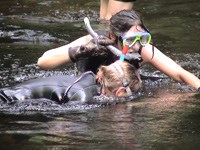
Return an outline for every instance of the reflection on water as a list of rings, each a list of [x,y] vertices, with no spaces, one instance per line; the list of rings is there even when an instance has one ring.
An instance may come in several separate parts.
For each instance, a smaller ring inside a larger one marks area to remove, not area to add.
[[[200,145],[199,138],[200,114],[199,95],[194,96],[189,87],[178,84],[168,78],[154,81],[144,81],[144,86],[141,97],[131,102],[101,107],[96,107],[76,109],[71,109],[63,111],[27,111],[9,112],[1,111],[0,116],[0,149],[7,149],[99,149],[187,149],[195,149]],[[0,87],[10,86],[18,82],[22,82],[29,79],[56,74],[74,74],[73,65],[71,64],[62,66],[54,70],[41,70],[36,65],[37,59],[48,49],[60,46],[69,42],[87,33],[83,23],[83,18],[88,15],[95,29],[102,28],[107,28],[105,24],[99,24],[98,17],[99,5],[99,1],[69,0],[43,1],[33,0],[8,0],[6,1],[0,1]],[[135,9],[139,10],[143,14],[146,24],[149,28],[153,36],[153,42],[164,52],[185,68],[200,77],[199,33],[200,25],[199,14],[200,16],[199,7],[200,2],[196,0],[182,0],[154,1],[141,0],[135,2]],[[149,65],[141,70],[144,75],[150,75],[164,77],[167,77]]]
[[[103,108],[98,108],[91,110],[69,111],[58,113],[52,112],[42,113],[32,112],[12,114],[0,114],[1,130],[0,135],[1,147],[5,148],[3,145],[9,144],[9,147],[16,146],[20,149],[37,149],[35,148],[44,149],[63,149],[67,148],[72,149],[180,149],[192,149],[199,145],[199,128],[200,122],[199,118],[200,112],[199,104],[199,99],[194,97],[193,94],[167,94],[163,91],[160,91],[156,96],[142,99],[136,101]],[[167,95],[163,98],[163,94]]]

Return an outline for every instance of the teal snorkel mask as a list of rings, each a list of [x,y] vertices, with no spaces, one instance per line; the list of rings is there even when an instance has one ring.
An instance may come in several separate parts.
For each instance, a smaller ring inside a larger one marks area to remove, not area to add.
[[[130,32],[126,33],[123,37],[122,35],[123,45],[124,46],[132,47],[136,42],[137,41],[139,41],[141,45],[141,46],[145,46],[145,45],[150,43],[151,39],[151,37],[150,33],[146,32]]]
[[[125,56],[128,51],[128,49],[134,45],[137,41],[139,41],[141,46],[140,45],[140,49],[147,44],[149,44],[151,40],[151,36],[150,33],[146,32],[130,32],[126,33],[123,37],[122,35],[122,43],[123,47],[122,54],[120,56],[120,60],[124,60]]]

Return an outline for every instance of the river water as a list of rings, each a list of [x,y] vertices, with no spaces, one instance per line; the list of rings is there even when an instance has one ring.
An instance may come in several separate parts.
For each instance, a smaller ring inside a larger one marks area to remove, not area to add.
[[[183,84],[179,84],[168,78],[154,81],[150,80],[144,80],[140,97],[130,102],[115,104],[117,105],[99,106],[81,106],[59,111],[59,105],[52,102],[52,110],[45,109],[37,110],[32,109],[23,105],[23,109],[15,109],[18,111],[10,111],[1,105],[0,118],[0,149],[18,149],[22,150],[29,149],[92,149],[90,150],[123,149],[197,149],[200,145],[200,132],[199,128],[200,124],[200,96],[194,93],[194,90]],[[4,1],[0,1],[0,88],[8,86],[30,79],[57,74],[74,74],[73,64],[67,64],[53,70],[42,70],[36,66],[37,60],[46,50],[66,44],[83,35],[87,34],[83,21],[84,16],[89,17],[92,25],[95,29],[105,28],[105,25],[100,23],[98,19],[99,13],[99,1],[86,0],[51,0],[47,1],[43,0],[8,0]],[[182,66],[199,77],[200,77],[200,55],[199,51],[200,23],[200,12],[199,8],[200,4],[199,0],[167,0],[169,1],[157,0],[152,1],[144,0],[137,0],[134,8],[142,13],[146,24],[149,28],[152,34],[154,44],[162,51],[172,58]],[[140,71],[144,75],[150,76],[167,77],[151,66],[146,66]],[[21,108],[20,104],[13,107]],[[40,105],[46,105],[45,100]],[[37,105],[32,101],[32,106]]]

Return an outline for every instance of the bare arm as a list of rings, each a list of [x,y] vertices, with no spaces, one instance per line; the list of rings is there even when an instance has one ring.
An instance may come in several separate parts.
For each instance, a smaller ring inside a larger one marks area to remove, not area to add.
[[[152,50],[152,46],[150,45],[148,45],[144,47],[141,54],[143,59],[144,59],[144,63],[150,62],[148,63],[150,63],[158,69],[170,77],[179,82],[183,82],[192,87],[196,89],[198,89],[200,86],[200,79],[193,74],[189,72],[184,69],[171,59],[165,55],[159,50],[155,47],[154,48],[154,56],[152,59],[153,54]]]
[[[86,35],[88,36],[84,36],[66,45],[53,49],[46,51],[38,60],[37,65],[42,68],[51,69],[49,68],[54,68],[60,65],[71,61],[68,54],[68,49],[71,47],[79,46],[87,44],[92,38],[90,35]]]

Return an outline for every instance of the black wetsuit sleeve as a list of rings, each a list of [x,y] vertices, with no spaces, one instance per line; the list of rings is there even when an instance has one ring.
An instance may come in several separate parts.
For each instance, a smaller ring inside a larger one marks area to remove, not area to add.
[[[54,100],[58,102],[60,102],[61,101],[66,88],[73,83],[74,80],[76,80],[76,77],[67,76],[59,75],[58,76],[54,76],[43,78],[29,80],[11,87],[1,89],[0,92],[0,99],[6,102],[10,102],[19,101],[30,99],[37,99],[44,98]]]
[[[92,98],[93,96],[97,95],[98,90],[97,87],[95,76],[92,72],[89,72],[85,73],[79,77],[65,76],[53,76],[45,78],[36,79],[30,80],[18,85],[11,87],[0,89],[0,98],[2,101],[10,103],[11,102],[20,101],[30,99],[37,99],[44,98],[56,101],[59,103],[63,103],[69,101],[76,101],[85,102]]]
[[[91,71],[87,71],[89,72],[84,73],[72,84],[65,93],[64,100],[67,101],[72,102],[77,101],[83,103],[90,101],[92,98],[98,94],[98,85],[96,83],[96,76]]]

